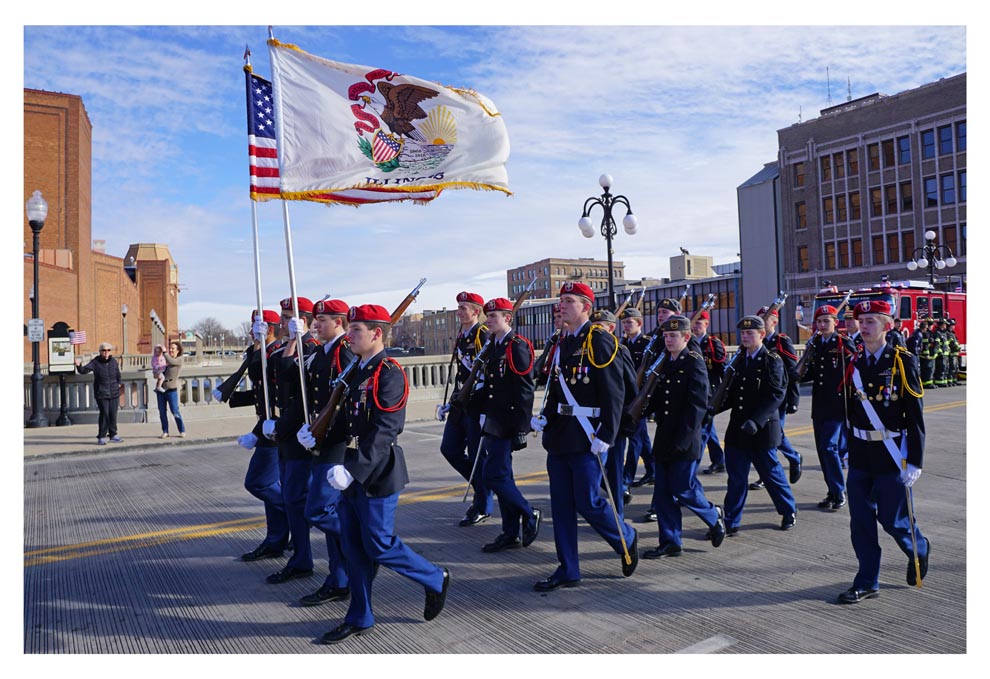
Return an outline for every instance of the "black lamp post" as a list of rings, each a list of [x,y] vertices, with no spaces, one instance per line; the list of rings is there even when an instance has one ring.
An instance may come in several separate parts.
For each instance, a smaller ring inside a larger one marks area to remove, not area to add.
[[[37,319],[39,315],[39,239],[47,216],[48,206],[40,191],[35,190],[27,203],[26,208],[29,224],[33,233],[33,279],[34,293],[32,297],[32,319]],[[47,427],[49,423],[44,414],[43,403],[43,376],[40,369],[39,350],[39,342],[33,341],[32,346],[33,372],[31,379],[31,398],[32,412],[26,426],[30,428]]]
[[[614,291],[613,255],[612,238],[616,235],[618,230],[612,215],[612,209],[615,203],[620,203],[626,206],[627,213],[623,219],[623,226],[626,233],[633,236],[637,230],[638,220],[632,212],[628,199],[623,195],[611,195],[612,177],[606,173],[599,177],[599,183],[604,191],[601,197],[593,197],[586,199],[582,215],[577,224],[585,238],[592,238],[594,234],[594,226],[589,216],[591,208],[597,205],[603,208],[603,216],[599,232],[605,237],[607,244],[608,279],[608,291],[609,307],[613,309],[617,308]]]
[[[947,246],[935,244],[936,232],[929,230],[924,233],[926,241],[924,246],[916,249],[912,254],[912,259],[906,265],[909,271],[914,271],[920,269],[927,270],[929,284],[934,286],[935,278],[935,271],[954,267],[957,261],[952,252]]]
[[[127,353],[127,332],[126,317],[129,310],[127,304],[123,303],[121,307],[122,323],[122,335],[121,358]]]

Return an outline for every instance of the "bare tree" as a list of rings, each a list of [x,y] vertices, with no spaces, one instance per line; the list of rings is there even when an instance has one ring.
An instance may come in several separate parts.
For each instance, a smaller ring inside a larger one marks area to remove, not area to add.
[[[218,320],[213,317],[206,317],[193,325],[193,330],[202,337],[207,346],[214,346],[219,344],[221,334],[226,336],[231,334]]]

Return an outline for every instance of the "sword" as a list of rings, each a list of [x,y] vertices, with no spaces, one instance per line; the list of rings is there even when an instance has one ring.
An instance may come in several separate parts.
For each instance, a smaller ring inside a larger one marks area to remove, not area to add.
[[[484,439],[483,432],[479,438],[479,442],[476,454],[468,480],[464,495],[461,502],[466,502],[477,466],[481,451]]]
[[[905,490],[911,531],[911,541],[912,545],[913,561],[916,577],[916,588],[922,588],[922,579],[920,569],[920,563],[918,554],[916,534],[916,526],[913,509],[913,489],[909,486],[905,486]],[[903,470],[907,468],[907,460],[903,458],[902,463]]]
[[[592,453],[598,462],[600,468],[603,475],[603,479],[606,489],[606,500],[612,512],[623,549],[623,557],[626,565],[631,565],[632,561],[624,535],[622,528],[622,522],[619,516],[613,500],[613,496],[605,468],[600,455]],[[601,425],[600,423],[598,428],[596,428],[595,435]],[[594,433],[591,438],[594,440]]]

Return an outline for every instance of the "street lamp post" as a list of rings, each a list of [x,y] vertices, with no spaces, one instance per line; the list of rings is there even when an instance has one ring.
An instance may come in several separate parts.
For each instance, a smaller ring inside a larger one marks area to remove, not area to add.
[[[26,208],[29,224],[33,233],[33,277],[32,318],[36,320],[39,316],[39,299],[40,295],[39,276],[39,239],[47,216],[48,206],[40,191],[35,190],[27,203]],[[32,412],[27,424],[27,428],[34,428],[47,427],[49,423],[44,414],[43,405],[43,376],[40,369],[39,350],[39,342],[33,341],[32,346],[33,372],[31,379],[31,392]]]
[[[224,359],[224,348],[225,334],[221,332],[220,337],[220,357],[221,363]]]
[[[127,332],[126,317],[128,313],[128,307],[126,303],[123,303],[121,307],[122,323],[122,336],[121,359],[127,352]]]
[[[638,221],[631,209],[628,199],[624,195],[611,195],[612,177],[606,173],[599,177],[599,183],[605,192],[599,197],[592,197],[585,200],[582,216],[579,220],[578,225],[583,235],[587,238],[592,238],[594,234],[594,226],[589,216],[592,208],[597,205],[603,208],[603,216],[600,228],[601,234],[605,237],[607,244],[608,278],[608,292],[609,306],[613,309],[617,308],[614,292],[614,282],[612,238],[616,235],[618,230],[612,215],[612,209],[615,203],[620,203],[626,206],[627,213],[623,219],[623,226],[626,233],[632,235],[636,233]]]
[[[912,254],[912,259],[906,264],[908,271],[914,271],[922,269],[927,271],[929,284],[934,286],[936,276],[935,271],[953,267],[958,263],[950,248],[944,245],[935,245],[936,232],[929,230],[924,233],[926,241],[924,246],[916,249]]]

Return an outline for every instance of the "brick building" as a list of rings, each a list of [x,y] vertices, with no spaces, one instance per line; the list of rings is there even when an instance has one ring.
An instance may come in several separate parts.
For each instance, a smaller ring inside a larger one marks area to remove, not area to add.
[[[595,291],[608,290],[608,262],[589,258],[570,259],[556,258],[548,258],[512,269],[506,271],[508,299],[513,300],[530,285],[532,279],[537,281],[529,299],[543,299],[556,297],[562,284],[567,281],[579,281],[588,285]],[[625,275],[624,264],[618,261],[613,261],[613,277],[616,289],[623,284]]]
[[[24,89],[24,204],[35,189],[41,191],[48,204],[48,215],[39,240],[39,316],[48,328],[60,321],[87,334],[87,343],[79,347],[80,352],[94,352],[101,341],[113,343],[116,353],[149,353],[154,325],[153,312],[169,337],[178,336],[178,270],[165,244],[133,244],[123,258],[105,253],[99,241],[93,242],[91,218],[92,158],[92,126],[80,96]],[[27,294],[33,285],[33,233],[24,214],[24,289]],[[31,298],[24,294],[24,319],[31,318]],[[24,362],[31,361],[31,343],[24,339]],[[41,363],[47,363],[47,342],[40,343]],[[127,316],[121,312],[126,304]]]

